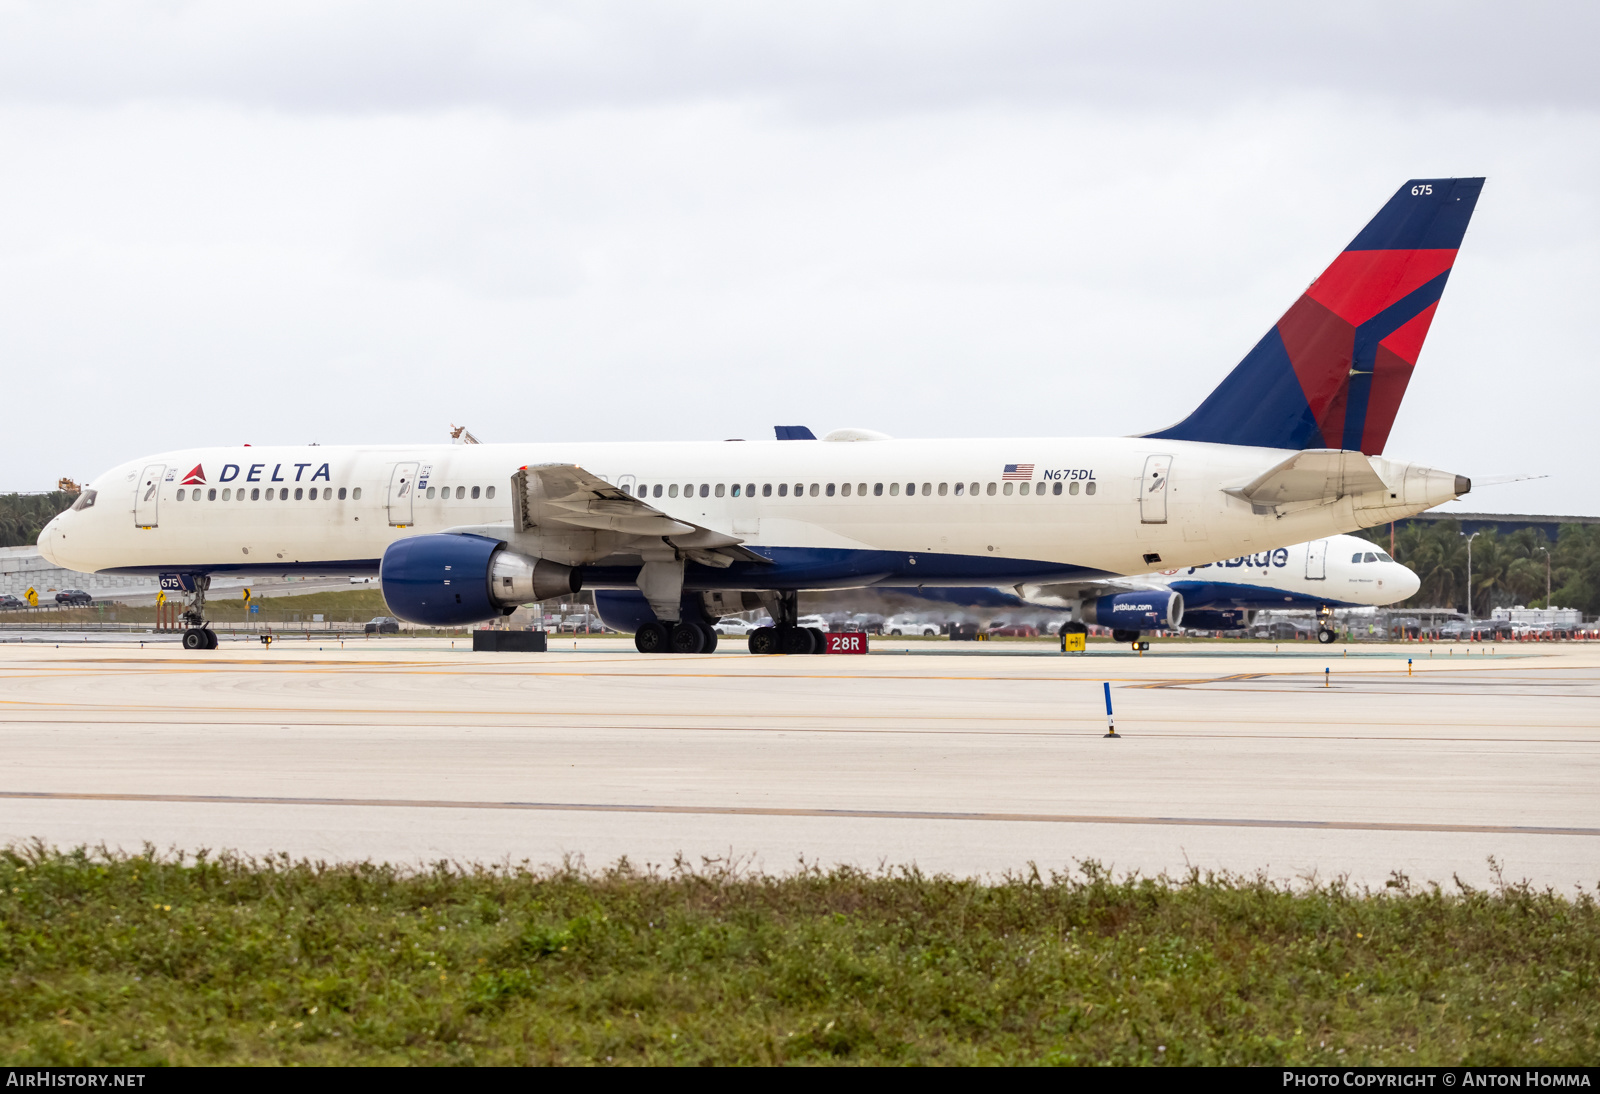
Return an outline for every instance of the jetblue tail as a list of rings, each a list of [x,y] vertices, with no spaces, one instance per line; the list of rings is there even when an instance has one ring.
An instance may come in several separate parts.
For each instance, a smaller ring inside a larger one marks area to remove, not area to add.
[[[1151,437],[1291,449],[1323,448],[1357,450],[1372,456],[1382,452],[1485,179],[1410,179],[1189,418]]]

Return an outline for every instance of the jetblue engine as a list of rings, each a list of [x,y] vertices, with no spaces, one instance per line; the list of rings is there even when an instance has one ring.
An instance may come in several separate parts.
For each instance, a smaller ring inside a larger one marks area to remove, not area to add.
[[[1179,629],[1184,618],[1184,603],[1181,593],[1162,591],[1120,593],[1082,601],[1082,622],[1119,630],[1133,631],[1157,629]]]
[[[577,569],[509,550],[502,541],[470,534],[441,533],[415,536],[392,543],[383,555],[380,578],[383,595],[391,611],[405,621],[438,626],[461,626],[509,614],[522,604],[578,592],[582,577]]]

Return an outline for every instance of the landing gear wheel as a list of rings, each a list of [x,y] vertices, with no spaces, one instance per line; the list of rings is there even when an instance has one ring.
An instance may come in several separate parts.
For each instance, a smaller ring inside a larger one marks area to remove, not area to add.
[[[1333,631],[1325,629],[1318,630],[1317,641],[1322,644],[1329,644],[1333,642],[1336,636]]]
[[[779,631],[779,640],[781,652],[785,654],[808,654],[812,652],[813,638],[809,630],[800,628],[784,628]]]
[[[206,632],[200,628],[190,628],[185,630],[182,639],[183,648],[187,650],[200,650],[210,648],[206,639]]]
[[[1113,642],[1122,643],[1132,643],[1138,640],[1141,632],[1137,630],[1132,630],[1114,629],[1112,633]]]
[[[714,653],[718,645],[719,635],[711,626],[704,624],[699,624],[704,640],[700,653]]]
[[[668,646],[668,632],[666,627],[658,621],[652,621],[642,625],[636,633],[635,638],[636,649],[642,653],[650,654],[667,652]]]
[[[203,630],[206,643],[205,648],[209,650],[214,650],[218,648],[218,636],[208,627]]]
[[[763,655],[780,653],[778,637],[779,633],[774,627],[760,627],[750,633],[747,640],[748,647],[750,654]]]
[[[673,626],[670,635],[670,652],[682,654],[693,654],[701,652],[705,644],[704,635],[699,625],[684,621]]]
[[[827,645],[826,633],[819,628],[805,628],[812,635],[812,644],[809,652],[813,654],[817,654],[826,653]]]

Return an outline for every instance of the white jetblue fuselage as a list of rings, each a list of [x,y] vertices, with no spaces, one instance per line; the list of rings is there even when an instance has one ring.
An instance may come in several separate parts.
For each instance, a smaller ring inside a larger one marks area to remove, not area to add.
[[[1188,609],[1249,609],[1383,606],[1409,598],[1421,585],[1416,574],[1369,541],[1355,536],[1344,535],[1260,552],[1199,566],[1165,570],[1136,579],[1180,592]]]
[[[1269,551],[1405,517],[1451,499],[1463,488],[1453,475],[1372,456],[1382,488],[1269,508],[1224,491],[1249,483],[1296,453],[1280,449],[1142,438],[513,444],[198,448],[165,452],[114,467],[88,484],[85,503],[55,518],[40,535],[41,553],[60,566],[91,572],[371,573],[398,539],[447,530],[510,528],[512,476],[521,468],[555,464],[580,466],[669,516],[730,536],[772,563],[693,568],[685,588],[840,588],[864,585],[1007,585],[1168,570]],[[517,548],[584,571],[587,587],[630,588],[638,562],[608,531],[516,540]]]

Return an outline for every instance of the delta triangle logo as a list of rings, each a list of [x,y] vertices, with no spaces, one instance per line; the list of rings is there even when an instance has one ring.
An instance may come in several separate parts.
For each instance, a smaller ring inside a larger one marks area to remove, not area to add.
[[[196,465],[183,479],[181,485],[202,485],[206,483],[206,480],[203,469],[203,465]]]

